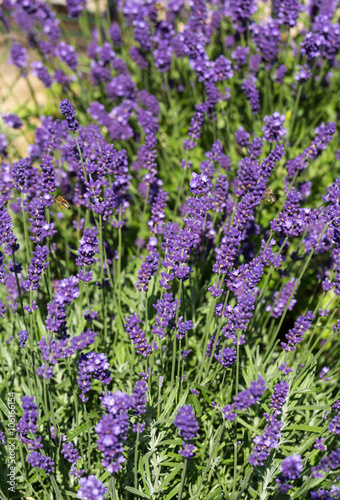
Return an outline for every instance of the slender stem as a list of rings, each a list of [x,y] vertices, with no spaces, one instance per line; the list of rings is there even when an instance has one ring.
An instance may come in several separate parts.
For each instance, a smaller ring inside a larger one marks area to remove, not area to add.
[[[179,492],[178,496],[178,500],[181,500],[182,498],[184,486],[186,474],[187,469],[188,459],[186,458],[184,462],[184,463],[181,480]]]

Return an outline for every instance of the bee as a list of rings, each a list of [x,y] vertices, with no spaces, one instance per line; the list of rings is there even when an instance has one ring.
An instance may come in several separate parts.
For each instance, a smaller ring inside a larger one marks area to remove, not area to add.
[[[55,202],[58,204],[60,209],[62,209],[62,207],[67,208],[65,209],[70,209],[70,205],[68,201],[63,198],[63,197],[59,195],[55,195],[54,198]]]
[[[270,188],[267,187],[265,191],[266,203],[269,201],[274,204],[275,204],[276,200],[276,198],[273,192]]]

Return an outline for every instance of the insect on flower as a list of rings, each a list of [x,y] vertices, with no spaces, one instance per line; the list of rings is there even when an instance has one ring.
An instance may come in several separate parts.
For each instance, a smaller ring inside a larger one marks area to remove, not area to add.
[[[266,200],[265,203],[269,202],[269,201],[274,204],[276,202],[276,198],[273,192],[270,188],[267,187],[265,191],[265,196]]]
[[[63,198],[63,197],[59,195],[55,195],[54,198],[55,202],[58,204],[60,209],[62,209],[62,207],[67,208],[65,209],[70,209],[70,205],[68,201]]]

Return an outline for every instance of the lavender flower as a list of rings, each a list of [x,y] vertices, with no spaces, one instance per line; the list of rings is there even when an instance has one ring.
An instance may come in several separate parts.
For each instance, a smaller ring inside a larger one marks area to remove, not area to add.
[[[308,311],[306,315],[299,316],[296,321],[293,328],[289,330],[289,331],[285,336],[289,343],[281,343],[281,347],[287,352],[295,350],[297,344],[301,342],[303,338],[304,333],[309,329],[314,318],[312,311]]]
[[[28,338],[28,332],[25,330],[18,332],[19,342],[19,346],[21,347],[25,347],[26,342]]]
[[[288,395],[289,390],[289,386],[288,382],[284,381],[281,381],[276,384],[274,388],[274,392],[271,397],[270,408],[271,406],[274,410],[274,416],[281,414],[281,409]]]
[[[86,354],[81,353],[81,354],[78,360],[78,377],[77,379],[78,385],[82,392],[80,396],[81,400],[85,403],[88,399],[85,395],[91,388],[91,378],[99,380],[104,384],[109,384],[112,380],[109,369],[110,365],[104,353],[96,353],[92,351]]]
[[[48,70],[41,61],[36,61],[31,63],[32,74],[38,78],[44,84],[46,88],[50,88],[52,84],[52,78]]]
[[[92,228],[86,228],[82,237],[79,242],[79,246],[78,255],[76,261],[76,265],[80,267],[84,267],[84,273],[77,273],[77,277],[86,283],[92,279],[92,269],[90,272],[86,272],[85,267],[94,264],[94,256],[97,250],[98,242],[98,231],[96,227]]]
[[[326,438],[316,438],[314,446],[314,448],[320,450],[325,451],[327,449],[325,445],[324,444],[324,439]]]
[[[104,497],[108,489],[93,475],[91,475],[86,478],[80,478],[79,481],[80,487],[77,492],[78,497],[83,500],[104,500]]]
[[[141,263],[141,268],[138,272],[138,281],[136,284],[137,289],[140,291],[148,291],[148,285],[151,279],[151,277],[155,275],[158,269],[159,265],[159,260],[160,256],[159,256],[158,252],[153,251],[148,254],[145,258],[144,262]]]
[[[253,23],[251,24],[250,29],[252,33],[253,40],[258,50],[261,54],[264,61],[271,63],[277,58],[279,51],[280,33],[280,29],[279,25],[277,21],[269,17],[267,22],[264,22],[260,25]]]
[[[38,467],[43,470],[46,474],[49,474],[53,472],[55,467],[53,466],[55,465],[53,461],[48,457],[43,456],[42,454],[38,452],[32,451],[28,457],[27,462],[34,467]]]
[[[61,452],[65,459],[70,463],[76,463],[81,458],[79,452],[74,446],[71,441],[66,443],[63,443],[63,446]]]
[[[2,117],[7,126],[8,126],[14,129],[20,129],[22,126],[22,121],[17,115],[13,114],[6,114],[2,113]]]
[[[153,349],[147,342],[145,334],[138,325],[141,323],[140,317],[135,313],[128,318],[125,318],[126,323],[124,325],[129,336],[132,342],[136,349],[137,353],[142,355],[146,358],[151,353]]]
[[[302,5],[299,0],[282,0],[279,2],[278,19],[279,23],[286,25],[290,27],[294,27],[297,23],[297,21],[299,14],[303,9]]]
[[[179,407],[178,412],[174,421],[174,425],[178,428],[180,438],[183,438],[183,449],[178,452],[184,457],[190,459],[194,458],[195,455],[193,451],[194,450],[194,446],[188,442],[199,436],[198,435],[199,427],[197,422],[195,418],[194,409],[190,405]]]
[[[31,448],[37,449],[42,447],[41,440],[41,435],[38,439],[34,435],[37,430],[38,407],[34,402],[34,397],[27,396],[21,397],[23,412],[23,414],[17,425],[16,429],[18,434],[19,440],[24,443]],[[33,439],[27,437],[28,433],[32,435]]]
[[[237,359],[237,355],[235,349],[231,348],[225,348],[227,349],[220,350],[217,356],[216,353],[214,356],[217,361],[222,364],[223,367],[227,369],[234,365]]]
[[[86,0],[66,0],[66,4],[67,10],[69,17],[76,19],[80,16],[82,12],[86,5]]]
[[[42,276],[43,271],[47,269],[49,262],[45,262],[49,253],[49,250],[47,246],[41,247],[38,244],[33,252],[33,256],[29,265],[28,270],[27,279],[24,284],[25,290],[37,290]]]
[[[270,453],[273,448],[277,448],[279,439],[281,435],[280,431],[283,423],[279,421],[278,422],[274,416],[271,420],[268,414],[265,414],[265,417],[269,423],[264,432],[259,436],[255,437],[254,441],[255,445],[251,454],[249,458],[249,463],[253,466],[263,466],[265,461],[268,457]]]
[[[75,112],[68,100],[69,99],[66,99],[61,102],[60,107],[61,112],[65,117],[67,121],[69,130],[74,132],[78,130],[79,126],[78,122],[75,117]]]
[[[168,326],[170,322],[175,316],[178,305],[178,299],[174,300],[172,293],[166,293],[163,295],[163,299],[159,299],[156,304],[153,304],[153,306],[157,311],[158,315],[155,317],[156,325],[153,325],[152,329],[152,333],[163,339],[166,335],[165,330]]]
[[[256,81],[257,81],[255,77],[253,76],[249,76],[249,78],[244,80],[241,86],[241,87],[243,91],[250,103],[251,109],[253,115],[258,114],[260,111],[260,101],[259,92],[255,85]]]
[[[280,466],[281,475],[276,479],[277,484],[280,491],[285,493],[293,487],[289,485],[288,486],[287,481],[292,481],[299,478],[301,474],[303,467],[302,463],[302,459],[300,455],[292,454],[292,455],[283,460]]]
[[[108,472],[112,474],[121,469],[121,464],[125,463],[125,457],[123,456],[124,448],[123,444],[127,437],[128,425],[128,417],[126,412],[122,411],[115,414],[104,415],[96,426],[95,429],[98,435],[97,445],[99,450],[103,452],[104,458],[101,462]]]
[[[10,47],[10,54],[8,62],[9,64],[13,64],[17,66],[20,70],[23,70],[23,75],[26,76],[27,74],[27,63],[28,55],[27,51],[21,44],[17,42],[13,42]]]
[[[291,311],[296,303],[295,297],[298,287],[296,287],[297,280],[295,278],[291,278],[289,282],[285,284],[280,292],[275,292],[273,298],[274,305],[266,309],[271,311],[270,315],[275,318],[281,317],[286,308],[288,303],[288,310]],[[294,288],[295,288],[294,294],[292,295]]]
[[[280,142],[286,134],[287,130],[283,128],[283,124],[285,120],[285,116],[275,111],[272,116],[265,116],[263,121],[267,124],[262,127],[262,129],[264,132],[264,139],[272,143],[275,142]]]
[[[191,118],[191,123],[188,134],[192,141],[186,140],[184,144],[184,148],[188,150],[192,149],[197,145],[197,141],[200,137],[201,133],[201,129],[203,124],[206,112],[206,105],[202,103],[194,106],[196,110],[192,119]]]
[[[58,45],[56,49],[56,55],[60,60],[64,62],[68,65],[70,69],[75,70],[77,69],[78,62],[77,55],[75,48],[71,45],[69,45],[62,41]]]

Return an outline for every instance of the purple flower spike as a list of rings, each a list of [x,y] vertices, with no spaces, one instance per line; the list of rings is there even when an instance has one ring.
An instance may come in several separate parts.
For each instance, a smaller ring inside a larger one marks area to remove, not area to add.
[[[74,131],[78,130],[79,126],[78,122],[75,117],[75,112],[68,99],[66,99],[61,102],[60,107],[61,112],[65,117],[68,124],[68,127],[70,131]]]
[[[99,380],[104,384],[109,384],[112,380],[109,369],[110,365],[104,353],[96,353],[92,351],[86,354],[81,353],[81,354],[78,360],[78,386],[82,391],[80,396],[81,400],[85,403],[88,399],[85,395],[91,388],[91,378]]]
[[[124,326],[125,326],[126,330],[129,335],[132,342],[136,349],[137,353],[142,355],[146,358],[152,352],[152,348],[147,342],[145,334],[138,325],[142,322],[139,316],[135,313],[128,318],[125,318],[126,322]]]
[[[29,456],[27,460],[28,463],[34,467],[38,467],[43,470],[46,474],[51,474],[54,470],[54,462],[48,457],[43,456],[42,454],[38,452],[32,451]]]
[[[79,481],[80,487],[77,492],[78,497],[83,500],[104,500],[104,497],[108,489],[93,475],[91,475],[87,478],[80,478]]]
[[[21,347],[25,347],[26,342],[28,338],[28,332],[25,330],[21,331],[20,330],[18,334],[19,340],[19,346]]]
[[[262,127],[262,129],[264,132],[264,139],[272,143],[275,142],[280,142],[286,134],[287,130],[283,128],[283,124],[285,120],[285,116],[280,114],[279,112],[274,112],[272,116],[267,116],[262,120],[267,124]]]
[[[274,392],[271,397],[271,400],[270,405],[274,410],[274,414],[275,416],[281,414],[281,409],[287,397],[289,390],[289,386],[288,382],[284,381],[280,381],[280,382],[276,384],[274,388]]]
[[[299,316],[296,321],[293,328],[289,330],[289,331],[285,336],[288,342],[289,343],[281,343],[281,347],[287,352],[295,350],[297,344],[303,340],[303,336],[310,327],[315,316],[313,315],[312,311],[308,311],[306,315]]]
[[[66,3],[67,10],[69,17],[76,19],[80,16],[82,12],[86,5],[86,0],[67,0]]]
[[[63,443],[63,446],[61,452],[65,459],[69,462],[75,464],[81,458],[78,450],[73,446],[72,442],[66,442],[68,443]]]
[[[286,492],[293,487],[286,482],[300,478],[303,467],[302,463],[302,459],[300,455],[293,454],[286,458],[281,464],[280,468],[281,474],[276,480],[279,490],[284,493],[288,493]]]
[[[194,451],[194,447],[187,442],[197,437],[198,437],[199,426],[195,418],[194,409],[190,405],[179,407],[178,412],[174,421],[174,425],[178,428],[179,432],[179,436],[184,440],[183,449],[179,453],[186,458],[192,459],[195,456]]]

